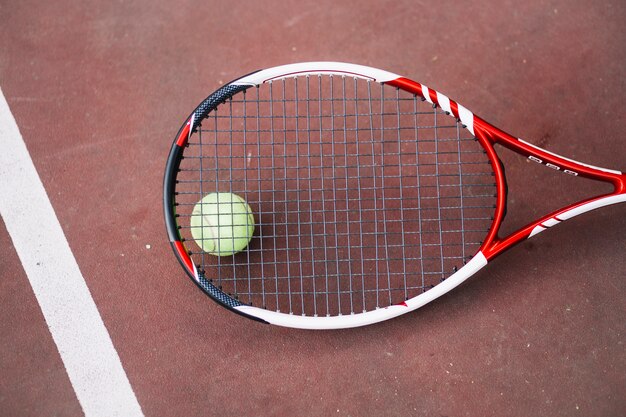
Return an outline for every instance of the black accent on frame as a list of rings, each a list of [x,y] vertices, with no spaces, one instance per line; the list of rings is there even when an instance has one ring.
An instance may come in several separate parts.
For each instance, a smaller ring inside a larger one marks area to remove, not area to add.
[[[176,214],[176,209],[174,203],[174,197],[176,180],[175,180],[178,169],[182,158],[183,148],[174,143],[171,149],[167,160],[163,186],[165,222],[169,240],[171,242],[181,240],[175,218]]]
[[[194,115],[194,124],[190,127],[192,132],[196,129],[199,123],[212,111],[218,106],[237,93],[244,90],[248,89],[251,85],[237,85],[227,84],[216,91],[205,99],[196,109],[193,113]]]
[[[175,196],[176,180],[185,148],[178,145],[177,141],[191,115],[195,115],[193,126],[190,126],[190,132],[194,132],[203,119],[207,117],[209,113],[234,95],[253,86],[251,85],[233,85],[232,82],[220,88],[203,100],[185,121],[179,130],[175,137],[167,159],[163,183],[163,207],[167,233],[169,241],[178,260],[194,283],[219,304],[240,315],[265,323],[265,321],[238,311],[234,307],[244,304],[225,293],[215,286],[204,277],[203,273],[199,271],[199,282],[192,276],[193,272],[188,270],[184,262],[179,256],[174,243],[181,240],[179,229],[176,218]]]

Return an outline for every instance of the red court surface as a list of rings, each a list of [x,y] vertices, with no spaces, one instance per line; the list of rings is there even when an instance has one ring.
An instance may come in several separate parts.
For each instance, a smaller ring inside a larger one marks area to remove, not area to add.
[[[453,292],[410,314],[372,326],[340,331],[304,331],[267,326],[232,314],[208,299],[185,275],[170,249],[162,214],[162,180],[167,154],[178,128],[197,104],[223,83],[257,69],[293,62],[328,60],[370,65],[405,75],[441,91],[499,127],[551,151],[598,166],[626,170],[626,83],[626,2],[565,1],[483,1],[468,7],[452,2],[378,1],[258,2],[129,2],[35,2],[29,0],[0,3],[0,86],[144,416],[626,416],[626,280],[626,204],[589,212],[515,247]],[[0,226],[0,416],[76,416],[85,413],[28,279],[4,220]],[[507,231],[573,200],[596,193],[595,183],[561,175],[517,156],[504,156],[510,184]],[[12,152],[0,141],[0,152]],[[104,398],[112,387],[101,386]]]

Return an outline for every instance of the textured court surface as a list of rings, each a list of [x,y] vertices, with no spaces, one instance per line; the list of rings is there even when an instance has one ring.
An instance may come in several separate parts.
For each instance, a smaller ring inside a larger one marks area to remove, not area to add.
[[[469,9],[425,2],[321,1],[309,6],[295,1],[266,4],[259,2],[85,2],[81,3],[16,1],[0,4],[0,85],[144,416],[303,415],[371,416],[417,415],[617,416],[626,414],[625,342],[626,205],[611,207],[581,216],[514,248],[457,290],[412,314],[371,327],[343,331],[313,332],[267,327],[232,314],[207,299],[186,277],[168,246],[161,208],[162,172],[172,139],[191,110],[221,84],[259,68],[300,61],[335,60],[374,66],[405,75],[441,91],[499,127],[547,149],[591,164],[626,170],[626,149],[624,120],[626,55],[626,5],[620,2],[600,3],[589,1],[484,2]],[[4,222],[0,226],[0,415],[82,415],[82,408]],[[518,156],[504,157],[510,182],[509,230],[572,199],[561,192],[572,188],[574,198],[594,193],[594,183],[558,175]]]

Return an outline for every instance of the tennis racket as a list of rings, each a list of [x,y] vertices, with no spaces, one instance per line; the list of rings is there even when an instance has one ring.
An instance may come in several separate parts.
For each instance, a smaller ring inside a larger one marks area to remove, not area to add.
[[[226,308],[252,319],[283,326],[317,329],[356,327],[378,322],[415,310],[461,284],[505,250],[565,220],[597,208],[626,201],[626,175],[617,170],[605,169],[565,158],[514,137],[478,117],[463,106],[427,86],[386,71],[358,65],[328,62],[309,62],[282,66],[258,71],[224,85],[202,102],[184,123],[171,146],[164,179],[164,209],[167,230],[173,251],[189,276],[206,294]],[[547,214],[505,237],[499,234],[507,206],[507,183],[504,169],[496,151],[496,144],[565,175],[584,177],[613,185],[613,192],[592,197]],[[246,250],[231,256],[214,256],[203,252],[189,231],[194,204],[211,192],[233,192],[248,201],[257,225],[255,233]]]

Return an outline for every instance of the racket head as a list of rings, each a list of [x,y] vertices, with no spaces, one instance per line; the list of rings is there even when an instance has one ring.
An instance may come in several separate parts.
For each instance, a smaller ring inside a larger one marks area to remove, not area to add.
[[[504,211],[506,183],[503,175],[498,175],[499,162],[487,137],[474,136],[474,116],[467,109],[430,88],[388,72],[352,64],[316,62],[289,65],[255,72],[221,87],[195,109],[177,133],[168,158],[164,182],[164,207],[167,230],[175,254],[192,280],[216,302],[240,314],[273,324],[312,329],[354,327],[382,321],[411,311],[446,293],[488,263],[481,250],[487,236],[495,236],[496,218]],[[258,227],[248,249],[231,257],[216,257],[202,252],[189,233],[190,214],[195,203],[207,194],[213,192],[236,192],[251,205]]]

